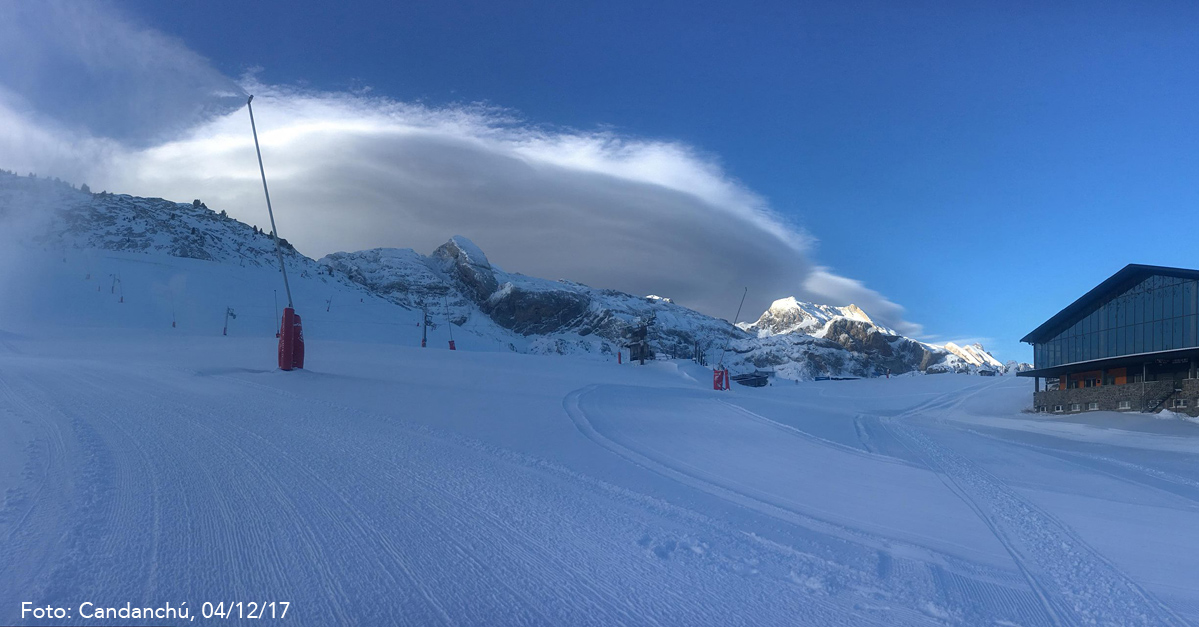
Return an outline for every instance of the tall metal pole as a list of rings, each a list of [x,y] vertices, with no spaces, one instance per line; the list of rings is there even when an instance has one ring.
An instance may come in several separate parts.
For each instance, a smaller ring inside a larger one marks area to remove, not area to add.
[[[733,322],[734,329],[735,328],[747,294],[748,288],[746,285],[743,292],[743,295]],[[721,354],[718,366],[723,369],[723,360],[728,349],[731,338],[726,338],[726,342]]]
[[[260,171],[263,183],[265,196],[272,228],[272,234],[276,247],[276,251],[285,287],[288,304],[288,308],[294,308],[280,243],[278,238],[266,179],[252,110],[252,104],[253,95],[250,95],[247,101],[258,160],[260,167]]]

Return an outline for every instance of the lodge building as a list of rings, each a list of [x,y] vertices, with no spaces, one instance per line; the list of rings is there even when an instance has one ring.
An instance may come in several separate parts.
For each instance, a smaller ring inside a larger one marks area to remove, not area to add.
[[[1039,326],[1021,340],[1034,346],[1034,368],[1018,375],[1034,378],[1034,406],[1037,411],[1053,413],[1073,413],[1085,411],[1158,411],[1165,409],[1199,416],[1199,327],[1199,270],[1130,264]]]

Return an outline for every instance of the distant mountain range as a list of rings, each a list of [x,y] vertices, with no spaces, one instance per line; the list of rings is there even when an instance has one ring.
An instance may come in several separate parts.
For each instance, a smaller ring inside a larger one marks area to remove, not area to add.
[[[410,249],[387,248],[335,253],[313,261],[286,244],[285,256],[290,272],[325,276],[336,283],[363,288],[405,309],[425,312],[429,323],[463,326],[513,351],[613,358],[635,327],[648,323],[650,348],[658,358],[693,358],[697,353],[712,366],[722,362],[735,374],[766,370],[778,378],[855,377],[944,372],[1004,374],[1027,368],[1028,364],[1001,363],[980,346],[934,345],[907,338],[875,322],[856,305],[832,306],[784,298],[776,301],[755,322],[737,324],[702,314],[657,295],[638,296],[562,280],[554,281],[508,272],[492,264],[481,249],[464,237],[455,236],[426,257]],[[128,251],[258,267],[278,265],[269,233],[207,208],[201,201],[187,203],[77,190],[62,182],[0,172],[0,216],[39,215],[47,220],[39,227],[42,243],[72,248]]]

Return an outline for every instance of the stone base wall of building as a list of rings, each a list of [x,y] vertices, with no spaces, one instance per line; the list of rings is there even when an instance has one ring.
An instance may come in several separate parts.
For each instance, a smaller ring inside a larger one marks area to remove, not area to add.
[[[1179,381],[1172,380],[1078,388],[1061,390],[1050,390],[1034,393],[1034,407],[1039,411],[1049,413],[1077,413],[1087,411],[1139,411],[1168,409],[1193,416],[1199,416],[1199,379],[1186,379]],[[1175,407],[1175,398],[1186,401],[1186,407]],[[1128,407],[1121,408],[1121,401],[1127,402]],[[1097,408],[1090,409],[1092,403],[1097,403]],[[1154,408],[1163,398],[1165,402]],[[1175,392],[1177,386],[1182,389]],[[1057,411],[1059,405],[1062,411]]]

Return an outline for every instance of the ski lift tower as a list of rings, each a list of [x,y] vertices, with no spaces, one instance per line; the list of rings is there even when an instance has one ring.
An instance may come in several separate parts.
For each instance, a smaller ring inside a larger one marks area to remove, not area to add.
[[[247,102],[255,145],[271,227],[271,235],[274,243],[287,299],[287,306],[284,310],[280,328],[278,351],[278,363],[281,370],[289,371],[294,368],[302,369],[304,365],[304,342],[300,317],[295,312],[280,241],[278,237],[263,164],[252,108],[253,95],[249,95]]]
[[[643,366],[647,360],[653,360],[655,356],[649,344],[649,329],[656,319],[656,315],[652,314],[647,318],[638,317],[634,321],[634,325],[627,333],[627,347],[630,352],[630,362],[637,361]]]

